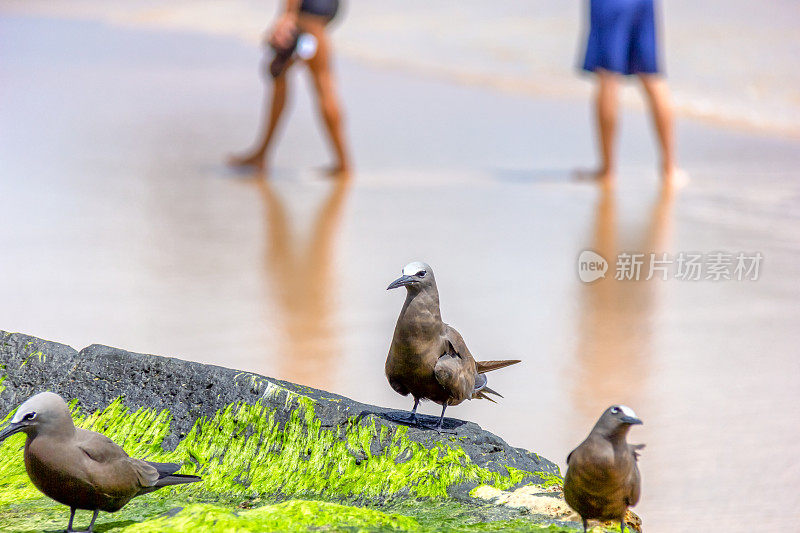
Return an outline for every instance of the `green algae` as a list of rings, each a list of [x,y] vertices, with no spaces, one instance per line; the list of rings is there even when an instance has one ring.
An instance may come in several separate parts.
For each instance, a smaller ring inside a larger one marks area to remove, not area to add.
[[[46,531],[53,532],[63,532],[69,517],[69,509],[39,494],[38,497],[0,506],[0,532],[9,533],[29,533]],[[148,495],[133,500],[120,511],[112,514],[100,512],[95,529],[98,533],[110,531],[117,532],[131,525],[153,519],[171,510],[176,506],[177,502],[152,497]],[[92,513],[88,511],[77,511],[74,526],[79,529],[88,526]],[[178,505],[186,505],[191,502],[185,501]]]
[[[183,473],[193,473],[203,477],[203,483],[181,489],[192,493],[210,493],[229,498],[274,494],[286,496],[372,499],[400,495],[423,497],[447,498],[450,485],[466,482],[491,485],[506,490],[531,474],[511,467],[501,474],[476,465],[460,447],[437,443],[428,448],[407,438],[407,427],[390,428],[376,424],[374,419],[351,418],[340,428],[324,428],[314,413],[314,401],[304,397],[298,397],[287,421],[279,423],[276,411],[264,404],[233,404],[208,419],[200,419],[173,451],[165,451],[161,445],[169,431],[170,413],[142,408],[132,414],[119,398],[104,409],[88,415],[73,410],[76,426],[103,433],[122,446],[132,456],[154,461],[184,464]],[[0,473],[6,479],[24,477],[19,451],[23,437],[8,440],[1,450]],[[375,455],[372,451],[374,441],[380,445],[382,453]],[[4,494],[0,494],[0,503],[8,500]],[[13,485],[21,491],[24,482]],[[31,495],[30,490],[14,496]]]
[[[501,474],[476,465],[460,447],[438,442],[428,447],[409,439],[407,427],[390,427],[376,423],[374,417],[349,417],[340,427],[324,428],[315,413],[315,400],[267,381],[267,396],[284,393],[288,417],[265,402],[231,404],[211,417],[198,419],[187,436],[171,452],[162,447],[172,419],[169,412],[142,408],[132,413],[119,398],[98,412],[82,413],[74,400],[69,403],[76,426],[101,432],[125,448],[129,455],[153,461],[182,463],[181,473],[196,473],[203,477],[203,483],[166,488],[131,502],[114,515],[100,514],[98,531],[155,531],[192,521],[192,531],[204,531],[203,520],[217,525],[207,531],[224,531],[222,524],[232,523],[230,531],[289,530],[273,525],[277,508],[321,517],[313,524],[295,516],[290,521],[303,531],[310,527],[325,526],[325,530],[414,531],[462,530],[487,531],[479,521],[430,514],[433,510],[446,505],[449,486],[460,483],[488,484],[505,490],[530,477],[532,473],[512,468]],[[23,434],[6,439],[0,450],[0,531],[35,531],[63,527],[68,510],[37,492],[26,475],[22,458]],[[420,501],[411,517],[385,514],[381,506],[394,498]],[[540,531],[532,521],[524,520],[504,525],[516,531]],[[179,505],[187,509],[171,516],[158,516]],[[338,504],[318,501],[312,505],[307,499],[335,500]],[[309,508],[325,504],[330,506],[310,513]],[[358,502],[366,507],[339,504]],[[291,506],[300,500],[306,503],[299,507]],[[252,508],[233,512],[232,508]],[[7,423],[13,412],[1,424]]]
[[[578,530],[556,525],[545,525],[533,519],[527,510],[517,509],[497,505],[481,500],[437,500],[432,506],[432,500],[420,499],[401,499],[381,508],[387,511],[415,518],[420,524],[420,532],[445,532],[449,533],[466,532],[495,532],[499,531],[510,532],[573,532]]]
[[[35,350],[37,351],[32,351],[29,355],[25,357],[23,361],[21,362],[20,367],[24,367],[30,359],[35,357],[41,363],[46,362],[47,355],[41,350]],[[24,345],[27,347],[32,347],[34,342],[29,341]]]
[[[328,502],[295,500],[239,512],[217,506],[198,504],[188,506],[172,516],[167,516],[128,527],[123,530],[127,533],[176,533],[188,531],[307,531],[313,528],[323,528],[327,531],[415,531],[421,529],[415,519],[404,516],[384,513],[376,510],[352,507]]]
[[[198,503],[167,504],[160,501],[148,501],[149,497],[134,500],[118,513],[110,514],[101,513],[96,526],[97,533],[166,533],[191,531],[198,533],[283,531],[292,532],[308,531],[450,533],[507,532],[530,533],[575,533],[578,529],[554,525],[543,526],[526,517],[500,520],[481,520],[459,508],[459,504],[451,501],[438,503],[414,502],[411,507],[403,505],[403,511],[392,509],[372,509],[319,501],[295,500],[265,505],[252,509],[237,509],[216,504]],[[4,511],[0,531],[6,533],[29,533],[64,529],[68,517],[67,508],[43,499],[33,504],[20,505],[14,512]],[[80,510],[76,515],[75,527],[86,527],[92,513]]]
[[[203,483],[166,488],[133,500],[116,514],[100,514],[96,530],[104,533],[170,531],[409,531],[520,531],[575,531],[554,526],[544,527],[529,518],[485,503],[468,505],[449,498],[449,487],[460,484],[489,485],[506,491],[538,476],[545,487],[563,482],[557,475],[505,467],[499,473],[475,464],[453,437],[450,442],[419,443],[409,437],[409,427],[382,425],[371,415],[346,417],[338,427],[324,427],[315,412],[316,402],[303,394],[303,388],[289,388],[247,374],[250,386],[265,390],[263,402],[230,404],[210,417],[197,419],[189,432],[172,451],[163,448],[172,420],[171,412],[146,409],[131,411],[120,397],[101,410],[84,414],[75,399],[69,402],[76,426],[101,432],[119,444],[132,456],[158,462],[175,462],[182,465],[181,473],[201,475]],[[0,447],[0,531],[20,533],[64,528],[69,510],[38,493],[28,479],[22,459],[23,435],[10,437]],[[75,521],[78,526],[88,523],[91,514],[80,510]],[[281,399],[284,409],[277,411],[269,401]],[[46,358],[42,352],[32,352],[29,357]],[[9,413],[0,425],[5,425],[14,413]],[[2,393],[4,376],[0,376],[0,389]]]
[[[201,532],[210,531],[274,531],[297,532],[303,531],[384,532],[446,533],[508,532],[567,533],[577,530],[555,525],[547,526],[538,525],[527,519],[504,520],[491,522],[461,521],[452,518],[452,508],[445,505],[443,509],[421,514],[420,519],[395,513],[317,501],[295,500],[238,512],[216,506],[202,505],[188,506],[172,516],[167,516],[121,529],[126,533],[175,533],[189,530]]]
[[[536,475],[543,481],[539,484],[546,488],[553,487],[561,487],[563,484],[563,478],[559,475],[547,472],[537,472]]]

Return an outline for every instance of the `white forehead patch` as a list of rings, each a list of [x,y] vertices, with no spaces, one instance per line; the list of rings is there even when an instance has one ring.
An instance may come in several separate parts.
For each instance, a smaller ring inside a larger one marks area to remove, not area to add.
[[[12,423],[19,423],[25,415],[34,412],[42,412],[54,409],[59,409],[58,405],[63,405],[63,400],[58,396],[51,392],[41,392],[27,399],[17,410],[12,420]]]
[[[418,262],[413,262],[406,265],[402,270],[402,274],[406,276],[411,276],[422,270],[427,270],[427,265],[424,263],[416,261]]]
[[[630,407],[623,405],[618,405],[619,408],[625,416],[634,418],[638,418],[638,417],[634,411]]]
[[[27,414],[32,410],[30,406],[30,399],[24,402],[17,410],[11,422],[14,423],[18,423],[22,421],[23,417]]]

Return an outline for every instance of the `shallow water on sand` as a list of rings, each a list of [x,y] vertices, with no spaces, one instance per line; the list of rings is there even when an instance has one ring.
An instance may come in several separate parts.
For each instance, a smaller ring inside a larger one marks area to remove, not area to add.
[[[796,355],[799,290],[800,147],[796,141],[731,133],[686,121],[680,127],[682,161],[694,178],[690,187],[674,195],[659,194],[646,120],[633,110],[624,117],[622,177],[616,192],[606,193],[570,179],[573,167],[592,162],[588,110],[576,101],[535,99],[363,67],[345,59],[339,66],[359,172],[350,182],[329,182],[310,169],[326,160],[305,91],[298,91],[269,181],[231,173],[220,164],[225,151],[247,144],[255,129],[260,92],[256,69],[259,52],[234,40],[184,33],[145,32],[83,22],[7,17],[1,21],[0,48],[16,51],[1,58],[0,198],[1,327],[81,346],[95,342],[250,370],[338,392],[369,403],[408,408],[411,401],[394,394],[383,377],[383,363],[403,294],[384,290],[406,262],[423,258],[435,268],[444,318],[460,330],[478,358],[519,357],[525,363],[490,375],[491,386],[505,395],[498,405],[471,401],[448,411],[561,463],[606,406],[619,401],[633,406],[646,424],[632,430],[631,441],[648,443],[642,459],[645,492],[638,508],[648,531],[747,531],[785,527],[798,519],[800,362]],[[610,258],[621,252],[762,252],[764,260],[758,281],[614,281],[611,277],[586,286],[577,277],[577,256],[587,248]]]
[[[539,0],[461,0],[456,4],[423,0],[343,1],[334,36],[338,49],[349,58],[396,70],[400,69],[467,84],[482,85],[513,93],[562,97],[586,97],[591,89],[589,79],[577,76],[585,44],[587,1]],[[682,114],[732,126],[800,136],[800,72],[797,68],[800,46],[796,28],[800,25],[800,4],[795,0],[756,2],[750,0],[660,1],[662,68],[668,73],[677,109]],[[107,2],[103,0],[76,0],[59,4],[46,0],[5,0],[5,10],[90,17],[128,26],[195,30],[217,35],[230,35],[256,42],[281,3],[277,0],[172,0],[168,3],[152,0]],[[623,94],[628,105],[639,106],[639,99],[631,90]]]

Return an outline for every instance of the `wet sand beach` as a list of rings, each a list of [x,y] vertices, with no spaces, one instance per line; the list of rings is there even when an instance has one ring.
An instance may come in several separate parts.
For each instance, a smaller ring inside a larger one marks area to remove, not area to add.
[[[800,362],[797,356],[800,261],[800,141],[784,135],[734,130],[684,118],[679,121],[679,154],[693,181],[674,195],[660,192],[649,124],[634,106],[624,112],[621,141],[622,168],[618,188],[607,193],[572,178],[573,169],[593,163],[590,109],[583,96],[557,98],[505,92],[408,71],[377,68],[344,56],[337,62],[357,173],[347,182],[330,182],[319,170],[329,157],[310,105],[306,76],[295,72],[290,114],[267,181],[224,168],[224,154],[245,147],[255,132],[262,91],[258,68],[262,52],[244,40],[189,31],[136,29],[94,21],[5,14],[0,25],[0,71],[0,288],[0,326],[81,347],[94,342],[248,370],[337,392],[360,401],[408,409],[411,402],[390,390],[382,369],[403,295],[384,290],[406,262],[422,258],[435,268],[444,319],[459,329],[478,359],[521,358],[524,364],[492,374],[491,386],[505,395],[498,405],[470,401],[447,412],[450,416],[472,420],[517,446],[533,450],[561,464],[607,404],[621,402],[633,406],[646,424],[631,431],[630,441],[647,443],[641,462],[645,488],[638,512],[648,532],[771,530],[798,521],[800,470],[795,461],[800,433]],[[587,286],[577,276],[577,255],[588,248],[610,259],[621,252],[760,252],[764,257],[758,281],[614,281],[613,266],[606,279]],[[439,408],[426,404],[421,411],[433,415]]]

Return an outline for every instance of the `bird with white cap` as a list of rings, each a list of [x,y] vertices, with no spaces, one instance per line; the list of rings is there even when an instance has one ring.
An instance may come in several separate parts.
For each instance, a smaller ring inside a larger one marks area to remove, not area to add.
[[[173,463],[157,463],[132,458],[118,445],[102,434],[75,427],[67,405],[61,397],[51,392],[42,392],[28,399],[17,410],[9,425],[0,432],[0,442],[19,431],[26,434],[24,457],[26,470],[34,486],[47,496],[71,508],[67,532],[71,533],[76,509],[94,511],[87,533],[92,533],[99,511],[116,512],[133,498],[165,486],[201,481],[199,476],[175,474],[181,466]]]
[[[516,360],[475,361],[460,333],[442,321],[439,304],[439,294],[432,269],[428,264],[421,262],[411,262],[403,268],[401,277],[390,284],[386,290],[402,287],[407,288],[407,295],[396,325],[385,367],[386,376],[392,388],[401,395],[411,394],[414,399],[414,405],[409,418],[403,421],[419,425],[416,414],[420,400],[426,399],[442,405],[441,415],[434,429],[442,429],[446,407],[474,398],[491,399],[488,394],[501,395],[488,387],[485,373],[521,362]]]
[[[638,452],[644,445],[629,445],[626,439],[630,426],[643,424],[631,407],[623,405],[613,405],[604,411],[586,439],[567,456],[568,467],[564,480],[564,499],[581,517],[586,532],[589,519],[620,521],[622,533],[625,529],[625,518],[628,507],[636,505],[640,498],[641,480],[637,464]]]

